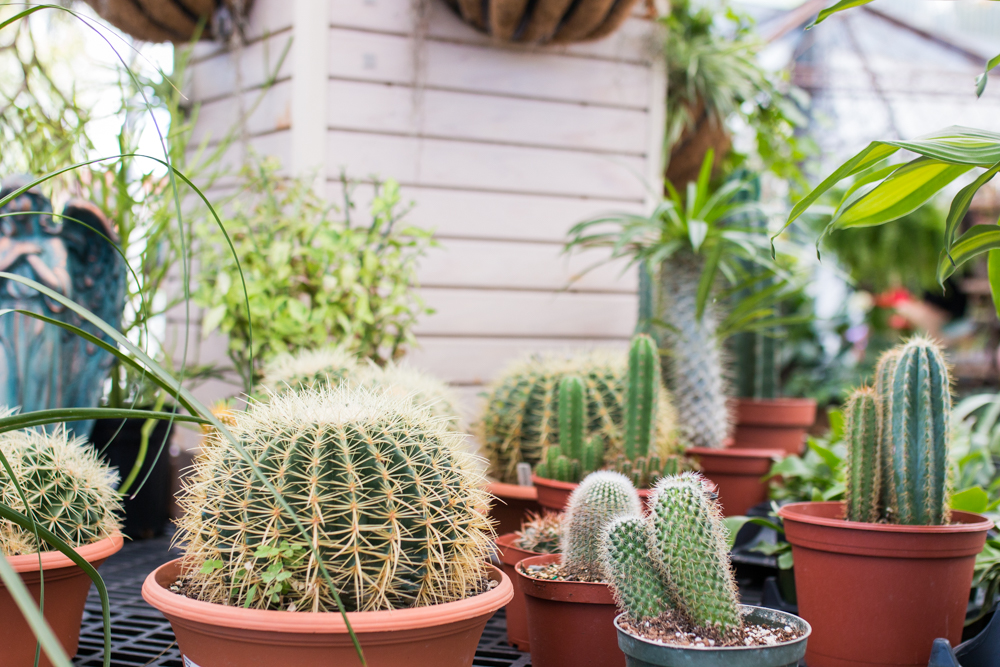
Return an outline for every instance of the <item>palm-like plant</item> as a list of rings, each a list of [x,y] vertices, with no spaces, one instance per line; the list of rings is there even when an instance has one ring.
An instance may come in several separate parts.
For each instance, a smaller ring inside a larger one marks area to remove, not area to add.
[[[759,205],[745,200],[751,185],[747,180],[732,179],[713,190],[710,183],[714,154],[707,152],[697,181],[688,184],[684,198],[668,183],[668,195],[649,216],[616,213],[581,222],[570,229],[569,251],[586,248],[611,248],[607,261],[626,259],[628,268],[639,263],[646,267],[655,286],[651,322],[664,352],[665,376],[676,400],[681,436],[687,446],[722,447],[729,430],[721,341],[735,331],[758,330],[782,323],[774,305],[790,288],[786,273],[767,255],[767,233],[750,223],[750,216],[759,213]],[[724,313],[720,303],[769,275],[780,279],[736,303]],[[765,269],[751,274],[749,267]]]

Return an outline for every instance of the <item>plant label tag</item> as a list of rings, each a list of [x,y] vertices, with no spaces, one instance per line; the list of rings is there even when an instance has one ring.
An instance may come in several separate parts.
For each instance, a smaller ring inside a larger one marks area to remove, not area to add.
[[[198,665],[185,656],[183,659],[184,667],[199,667],[199,665]]]
[[[531,479],[532,473],[530,463],[522,462],[516,465],[516,472],[518,485],[523,486],[533,486]]]

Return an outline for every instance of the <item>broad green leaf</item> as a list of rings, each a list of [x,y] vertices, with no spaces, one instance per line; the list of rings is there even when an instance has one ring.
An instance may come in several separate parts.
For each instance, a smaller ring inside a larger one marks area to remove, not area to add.
[[[749,517],[743,516],[731,516],[724,518],[724,523],[727,530],[727,538],[728,550],[732,551],[737,536],[741,528],[750,520]]]
[[[778,566],[780,570],[791,570],[794,566],[794,560],[793,551],[789,550],[785,551],[778,556]]]
[[[821,11],[816,18],[806,29],[811,29],[823,21],[831,15],[838,12],[870,3],[873,0],[841,0],[834,5]]]
[[[830,469],[834,471],[838,470],[842,464],[842,460],[835,452],[814,440],[809,443],[809,448],[816,452],[823,460]]]
[[[885,142],[898,148],[909,150],[923,156],[954,164],[964,164],[988,168],[1000,161],[1000,133],[961,126],[951,126],[912,140]]]
[[[914,160],[896,170],[872,190],[856,201],[831,221],[830,225],[836,229],[879,225],[899,218],[917,209],[953,180],[973,167],[966,165],[951,165],[935,160],[921,157]]]
[[[985,66],[983,73],[977,76],[976,81],[976,91],[977,97],[981,97],[986,88],[989,71],[1000,65],[1000,54],[999,54],[988,61]]]
[[[964,218],[975,195],[982,186],[992,179],[994,175],[1000,171],[1000,162],[998,162],[959,192],[952,201],[946,221],[945,242],[946,250],[950,250],[954,237],[959,225]]]
[[[954,264],[948,259],[948,255],[942,250],[938,264],[938,282],[942,283],[953,274],[957,266],[980,254],[1000,247],[1000,228],[996,225],[991,224],[987,225],[975,225],[967,231],[953,244],[950,254]]]
[[[709,231],[709,225],[704,221],[696,219],[688,220],[688,232],[692,250],[696,253],[699,251]]]
[[[834,442],[843,439],[844,421],[843,411],[839,409],[828,409],[828,417],[831,429],[831,438]]]
[[[950,505],[951,509],[976,513],[980,513],[985,512],[990,503],[988,494],[980,486],[976,486],[954,493],[950,499]]]
[[[225,316],[227,311],[227,307],[224,303],[211,308],[206,311],[202,321],[202,337],[206,338],[217,329]]]
[[[696,298],[696,318],[700,321],[716,280],[716,275],[723,248],[722,243],[717,243],[710,254],[707,258],[700,277],[698,287]]]
[[[988,276],[991,293],[996,312],[1000,315],[1000,249],[994,249],[989,251],[988,258]]]

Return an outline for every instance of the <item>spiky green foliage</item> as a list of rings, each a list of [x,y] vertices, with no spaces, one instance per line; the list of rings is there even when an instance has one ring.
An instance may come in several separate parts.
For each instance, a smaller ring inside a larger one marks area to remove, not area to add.
[[[612,520],[605,528],[602,539],[602,561],[606,580],[611,586],[617,603],[633,620],[644,620],[658,617],[673,606],[667,580],[663,571],[650,557],[651,532],[646,520],[640,516],[625,516]]]
[[[711,299],[705,302],[700,318],[698,311],[699,291],[705,259],[693,253],[685,252],[676,254],[660,268],[659,309],[672,326],[663,329],[662,344],[667,351],[663,357],[667,381],[677,410],[681,440],[689,446],[722,448],[730,430],[730,417],[728,411],[722,349],[717,335],[719,316],[716,306]]]
[[[659,563],[669,580],[675,604],[698,627],[713,628],[724,634],[741,626],[736,585],[729,561],[726,529],[718,503],[711,497],[705,487],[705,480],[700,474],[688,472],[662,479],[656,484],[650,518],[652,534],[650,544],[653,558]]]
[[[654,341],[649,335],[641,334],[633,338],[630,346],[628,366],[628,389],[627,394],[624,451],[626,458],[633,461],[640,457],[649,456],[651,443],[654,437],[654,417],[656,409],[657,388],[661,371],[660,366],[658,349]]]
[[[848,400],[845,409],[845,425],[844,430],[847,449],[846,511],[848,520],[862,522],[877,522],[880,516],[881,470],[878,429],[878,415],[881,405],[873,388],[863,387],[854,391]]]
[[[604,448],[602,439],[596,435],[585,441],[585,413],[584,398],[585,390],[583,382],[578,376],[572,375],[561,378],[559,386],[559,404],[558,413],[559,433],[559,445],[550,447],[543,461],[536,465],[535,472],[539,477],[568,482],[577,482],[583,477],[603,465]]]
[[[891,522],[911,525],[940,525],[948,521],[948,470],[949,422],[952,404],[949,370],[940,347],[928,338],[916,337],[903,344],[884,400],[888,402],[887,440],[892,476],[888,481],[890,503],[887,514]]]
[[[564,529],[561,547],[564,567],[569,574],[588,580],[600,580],[604,576],[600,560],[602,531],[611,520],[619,516],[641,514],[641,503],[637,492],[625,475],[610,471],[598,471],[587,476],[573,492],[569,498],[564,520]]]
[[[535,355],[514,364],[489,388],[485,409],[476,425],[477,437],[490,461],[490,474],[503,481],[515,483],[517,463],[526,462],[534,467],[543,457],[545,450],[559,442],[558,407],[558,389],[561,379],[567,375],[578,375],[585,386],[586,425],[585,432],[588,436],[598,435],[602,439],[606,458],[613,458],[624,451],[624,432],[627,356],[619,351],[594,350],[587,353]],[[679,451],[675,435],[675,413],[669,396],[661,383],[657,389],[657,402],[655,450],[661,457]]]
[[[558,553],[561,539],[563,522],[563,515],[549,512],[540,515],[536,514],[529,514],[528,518],[522,525],[520,531],[516,532],[515,546],[524,550],[542,554],[549,554]]]
[[[280,393],[290,390],[313,389],[325,384],[337,385],[342,381],[351,380],[360,368],[359,359],[341,346],[330,346],[316,349],[300,351],[294,354],[286,353],[278,355],[265,365],[260,386],[273,393]]]
[[[890,459],[891,448],[887,440],[891,429],[887,426],[891,421],[889,414],[890,404],[888,396],[901,351],[901,346],[897,346],[886,351],[881,355],[876,365],[875,378],[875,392],[879,399],[878,425],[877,426],[879,442],[879,468],[880,487],[879,496],[879,509],[880,515],[884,514],[886,508],[890,507],[889,484],[893,474]]]
[[[447,423],[405,399],[360,388],[339,387],[284,393],[235,415],[236,425],[230,429],[265,476],[276,487],[311,532],[310,537],[348,610],[399,609],[459,600],[477,590],[483,579],[493,531],[482,510],[490,504],[470,455],[463,451],[461,436],[448,429]],[[184,511],[176,541],[181,545],[192,596],[205,601],[258,608],[328,611],[336,608],[333,595],[303,550],[302,535],[238,453],[221,441],[206,450],[180,500]]]
[[[108,537],[120,528],[115,514],[121,509],[114,487],[119,475],[98,459],[96,453],[83,438],[72,439],[61,426],[51,432],[28,430],[8,432],[0,435],[0,446],[25,496],[29,508],[25,508],[13,481],[0,466],[0,503],[33,517],[39,525],[49,530],[73,547],[83,546]],[[0,556],[11,556],[37,552],[39,548],[34,533],[0,518]]]

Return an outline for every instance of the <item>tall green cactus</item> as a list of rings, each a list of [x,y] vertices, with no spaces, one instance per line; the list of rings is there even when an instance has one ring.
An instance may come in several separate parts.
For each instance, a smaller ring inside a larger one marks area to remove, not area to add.
[[[585,427],[584,400],[584,386],[581,378],[575,375],[562,378],[559,387],[558,421],[559,425],[559,444],[562,454],[576,460],[582,460],[584,432]]]
[[[544,478],[568,482],[576,482],[586,475],[603,465],[603,441],[599,435],[595,435],[585,441],[586,416],[585,411],[585,385],[580,377],[573,375],[561,378],[559,386],[558,421],[559,427],[559,444],[550,446],[543,461],[536,465],[535,474]]]
[[[635,620],[644,620],[658,617],[673,606],[666,576],[649,556],[651,535],[647,521],[642,516],[624,516],[613,520],[604,528],[601,557],[606,579],[612,589],[618,606],[626,611]]]
[[[846,504],[848,520],[862,522],[878,522],[880,514],[881,464],[878,428],[878,414],[881,407],[875,391],[867,386],[854,391],[847,402],[845,410],[845,435],[847,443],[847,473]]]
[[[952,404],[949,372],[942,352],[938,345],[926,338],[916,337],[907,342],[901,349],[885,399],[889,403],[887,439],[892,476],[889,481],[889,519],[895,523],[914,525],[940,525],[949,521],[947,500],[949,425]]]
[[[741,626],[737,590],[728,555],[727,535],[719,506],[705,488],[705,479],[699,474],[690,472],[663,478],[656,484],[650,518],[652,522],[651,551],[669,578],[676,605],[681,608],[696,626],[717,629],[724,634]]]
[[[890,481],[893,475],[890,460],[891,449],[888,440],[891,419],[889,415],[890,405],[888,398],[893,376],[901,353],[901,345],[885,351],[878,359],[875,374],[875,393],[879,398],[878,423],[877,427],[879,442],[879,477],[880,481],[879,500],[879,510],[882,517],[891,503],[890,494]]]
[[[620,516],[641,514],[641,503],[637,492],[625,475],[610,471],[599,471],[588,475],[572,493],[568,502],[564,520],[564,531],[561,546],[564,566],[569,574],[590,580],[599,580],[604,577],[600,557],[603,528],[613,519]]]
[[[654,436],[654,417],[656,410],[656,396],[660,373],[659,353],[655,341],[647,334],[638,334],[632,340],[629,354],[624,453],[627,459],[634,461],[639,457],[648,457]]]

